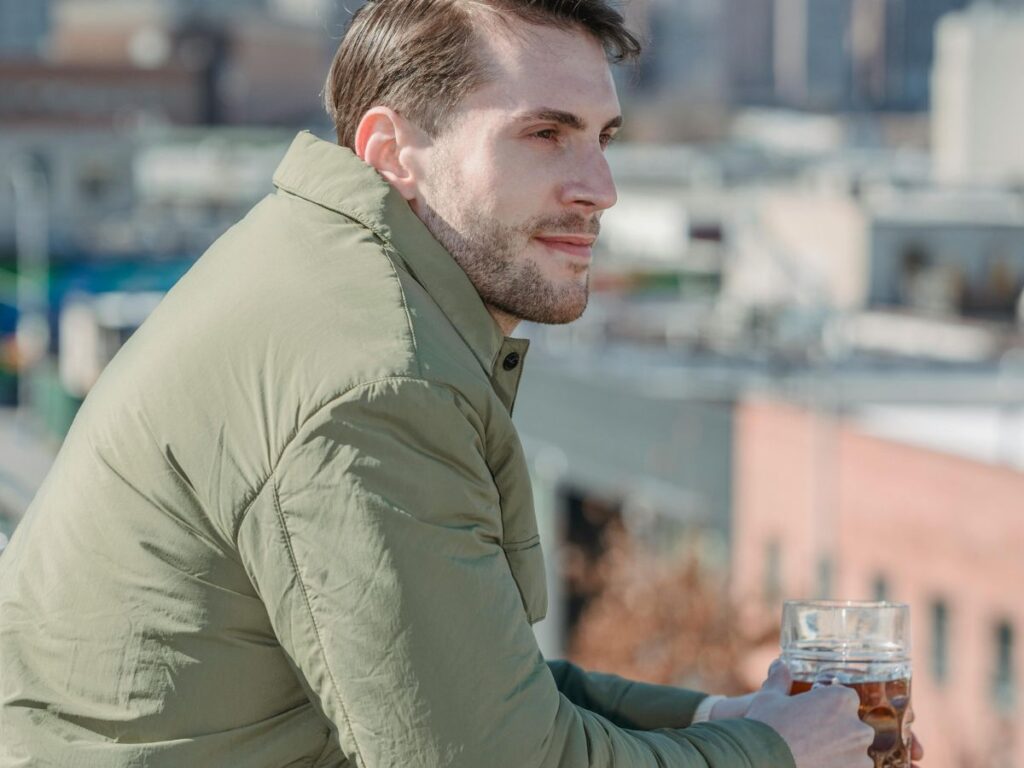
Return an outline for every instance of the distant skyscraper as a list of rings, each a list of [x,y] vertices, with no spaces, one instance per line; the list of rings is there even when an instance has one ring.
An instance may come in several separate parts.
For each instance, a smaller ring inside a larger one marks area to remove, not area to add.
[[[51,27],[50,0],[0,0],[0,58],[15,58],[36,57],[44,54]]]
[[[850,99],[851,68],[849,50],[849,35],[852,0],[776,0],[774,23],[774,59],[776,94],[783,105],[814,110],[839,110],[847,107]]]
[[[885,105],[887,98],[887,68],[891,61],[886,48],[890,28],[887,22],[887,12],[893,4],[900,4],[904,0],[853,0],[850,10],[849,49],[851,70],[850,95],[850,105],[854,108],[875,108]]]
[[[742,104],[770,104],[775,102],[774,51],[775,0],[728,0],[725,4],[725,17],[724,21],[730,85],[733,101]]]
[[[1024,89],[1014,73],[1024,72],[1024,10],[978,5],[966,11],[947,17],[940,22],[937,33],[937,53],[933,79],[932,142],[936,172],[940,179],[953,183],[1024,184]]]
[[[641,86],[643,90],[661,96],[721,100],[727,95],[727,70],[724,17],[721,0],[647,0],[641,13],[646,29],[642,30],[648,40],[641,68]]]
[[[874,101],[877,106],[903,110],[925,110],[930,106],[930,78],[935,55],[935,42],[936,26],[942,16],[965,7],[970,0],[885,0],[884,28],[882,32],[884,43],[880,51],[884,73],[884,87]]]
[[[926,110],[930,102],[930,73],[934,56],[934,30],[940,17],[964,7],[971,0],[774,0],[772,44],[775,96],[781,104],[803,109],[822,110]],[[755,28],[743,29],[755,22],[746,16],[763,16],[766,0],[731,0],[740,7],[730,16],[729,36],[744,47],[733,56],[752,57],[759,50]],[[740,100],[744,99],[744,89],[736,89]]]

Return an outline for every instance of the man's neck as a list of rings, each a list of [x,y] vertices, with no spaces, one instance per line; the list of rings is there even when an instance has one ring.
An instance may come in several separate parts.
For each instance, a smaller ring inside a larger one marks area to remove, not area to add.
[[[504,336],[510,337],[520,323],[520,319],[501,310],[489,304],[485,304],[486,308],[500,328]]]

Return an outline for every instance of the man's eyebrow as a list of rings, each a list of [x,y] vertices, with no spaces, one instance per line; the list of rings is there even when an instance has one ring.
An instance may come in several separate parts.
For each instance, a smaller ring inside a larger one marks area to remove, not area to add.
[[[554,122],[576,130],[586,130],[586,121],[572,113],[561,110],[548,108],[542,108],[521,115],[516,118],[516,122],[528,122],[535,121]],[[621,115],[607,122],[602,130],[616,129],[622,127],[623,119]]]

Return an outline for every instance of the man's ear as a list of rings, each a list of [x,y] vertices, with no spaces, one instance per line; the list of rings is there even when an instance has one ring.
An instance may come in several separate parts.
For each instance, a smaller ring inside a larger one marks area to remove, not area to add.
[[[356,130],[354,150],[358,157],[374,168],[409,202],[418,196],[418,187],[416,175],[410,164],[410,154],[402,150],[409,149],[416,137],[412,135],[417,129],[388,107],[377,106],[371,109],[363,116]]]

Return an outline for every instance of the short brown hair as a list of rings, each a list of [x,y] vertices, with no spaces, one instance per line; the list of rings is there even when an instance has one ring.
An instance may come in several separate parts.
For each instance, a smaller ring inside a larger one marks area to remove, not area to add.
[[[369,0],[353,17],[335,55],[324,91],[324,104],[335,125],[338,143],[354,149],[356,127],[364,114],[374,106],[389,106],[434,137],[444,129],[446,120],[467,94],[487,80],[486,63],[480,60],[476,34],[480,26],[481,14],[489,11],[497,17],[540,25],[574,28],[592,35],[604,48],[610,62],[636,59],[642,49],[638,40],[625,26],[623,17],[604,0]]]

